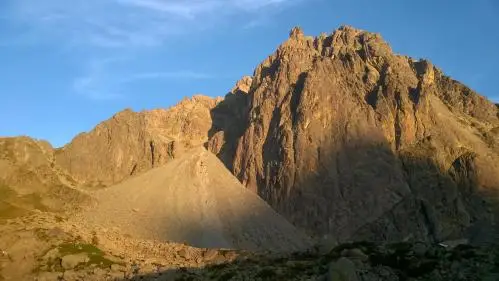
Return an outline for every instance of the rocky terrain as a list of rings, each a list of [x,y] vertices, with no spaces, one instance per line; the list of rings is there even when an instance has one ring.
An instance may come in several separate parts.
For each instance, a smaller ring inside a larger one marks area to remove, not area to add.
[[[76,189],[76,182],[70,175],[66,173],[55,164],[54,154],[54,150],[48,142],[34,140],[27,137],[20,137],[16,138],[0,138],[0,220],[7,218],[16,217],[25,214],[29,214],[33,209],[45,211],[63,211],[79,205],[89,200],[88,196],[80,190]]]
[[[222,98],[195,96],[170,108],[136,112],[125,110],[75,138],[64,147],[55,149],[45,142],[24,137],[0,139],[0,280],[366,280],[498,280],[499,198],[499,107],[459,82],[447,76],[430,62],[396,54],[379,35],[343,25],[331,34],[309,37],[298,28],[292,30],[288,39],[249,76],[244,77]]]
[[[255,194],[244,188],[215,156],[201,146],[190,150],[165,165],[154,169],[116,185],[91,194],[99,203],[89,206],[81,215],[81,221],[88,221],[87,228],[114,227],[121,229],[130,236],[166,242],[171,241],[204,248],[220,248],[259,251],[290,252],[308,249],[312,245],[306,236],[298,232],[292,225],[279,215]]]

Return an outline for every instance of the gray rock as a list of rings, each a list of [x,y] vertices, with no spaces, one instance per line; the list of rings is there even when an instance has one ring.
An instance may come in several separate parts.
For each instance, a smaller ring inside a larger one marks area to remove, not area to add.
[[[77,281],[84,280],[86,279],[83,273],[72,271],[74,270],[67,270],[69,271],[65,271],[63,275],[63,279],[66,281]]]
[[[86,263],[90,260],[87,254],[85,253],[81,253],[79,254],[67,255],[62,258],[61,265],[64,269],[71,269],[75,268],[78,264],[85,263]]]
[[[114,280],[119,281],[123,280],[125,276],[123,272],[112,271],[108,273],[108,275],[110,278],[110,280]]]
[[[177,252],[179,256],[187,260],[191,258],[191,255],[189,251],[185,249],[182,249]]]
[[[209,249],[204,252],[203,257],[205,260],[210,261],[214,259],[219,254],[218,250],[214,249]]]
[[[112,264],[110,267],[111,271],[118,272],[122,272],[126,271],[126,268],[124,266],[117,264]]]

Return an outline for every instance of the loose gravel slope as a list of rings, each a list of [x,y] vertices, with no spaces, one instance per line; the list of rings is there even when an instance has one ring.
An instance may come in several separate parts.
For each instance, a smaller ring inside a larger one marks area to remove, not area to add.
[[[250,250],[267,250],[280,252],[302,250],[310,246],[310,240],[271,208],[254,193],[244,188],[216,157],[200,146],[169,163],[106,189],[98,191],[94,194],[98,202],[81,214],[93,227],[114,227],[134,237],[163,241],[184,242],[197,247],[214,248],[232,248]]]

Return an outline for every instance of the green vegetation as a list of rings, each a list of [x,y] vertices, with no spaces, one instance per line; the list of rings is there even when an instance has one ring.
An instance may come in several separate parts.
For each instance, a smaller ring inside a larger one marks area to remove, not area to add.
[[[60,244],[58,248],[62,256],[71,254],[75,254],[84,253],[88,254],[89,260],[86,265],[90,265],[94,264],[100,267],[105,268],[110,267],[114,262],[104,257],[105,253],[101,250],[95,246],[91,244],[73,243]]]
[[[49,251],[56,249],[58,250],[59,254],[57,258],[47,261],[46,266],[45,266],[48,270],[60,272],[64,271],[61,265],[61,257],[68,255],[84,253],[89,257],[89,261],[86,263],[78,265],[77,268],[84,268],[89,266],[94,265],[101,268],[109,268],[113,264],[123,264],[114,262],[110,260],[105,257],[105,253],[100,249],[91,244],[79,243],[65,243],[59,245],[55,248],[50,249]],[[42,267],[41,265],[36,271],[41,271]]]

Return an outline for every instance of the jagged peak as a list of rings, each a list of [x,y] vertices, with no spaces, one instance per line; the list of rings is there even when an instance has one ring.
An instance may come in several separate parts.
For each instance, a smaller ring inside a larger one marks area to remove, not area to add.
[[[301,27],[297,26],[296,26],[292,28],[289,34],[289,37],[292,38],[296,39],[304,36],[304,33]]]
[[[253,77],[251,76],[246,76],[248,75],[244,76],[236,82],[235,86],[231,89],[230,93],[234,94],[240,92],[245,93],[245,94],[249,93],[253,79]]]
[[[136,112],[131,108],[126,108],[116,113],[115,116],[122,115],[131,114],[132,112],[132,114]]]

